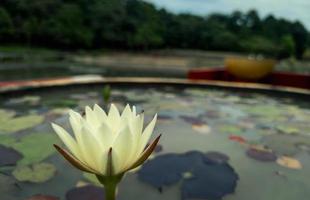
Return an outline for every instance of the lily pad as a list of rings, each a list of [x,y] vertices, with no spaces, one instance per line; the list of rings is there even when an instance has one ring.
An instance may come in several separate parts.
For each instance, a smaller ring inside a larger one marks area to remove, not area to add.
[[[45,182],[52,178],[55,174],[56,173],[56,169],[54,165],[47,163],[38,163],[40,164],[35,164],[31,166],[20,166],[15,169],[12,173],[15,178],[19,181],[23,182],[27,182],[40,183]]]
[[[202,134],[206,135],[210,133],[211,129],[208,125],[204,124],[193,124],[192,127],[192,129],[201,134]]]
[[[231,140],[239,143],[244,144],[247,142],[245,138],[241,136],[234,135],[230,135],[229,138]]]
[[[271,118],[276,118],[280,116],[281,114],[281,110],[275,105],[258,105],[254,106],[251,106],[246,108],[245,110],[249,113],[256,116]]]
[[[0,109],[0,122],[1,122],[5,121],[15,116],[15,112],[11,110],[8,110]]]
[[[35,163],[38,163],[42,161],[54,153],[55,153],[55,151],[52,145],[53,143],[57,143],[58,139],[55,134],[37,133],[32,133],[34,134],[27,135],[22,138],[14,143],[12,147],[23,154],[24,158],[17,163],[20,165],[27,165]]]
[[[13,145],[16,141],[16,139],[10,135],[0,135],[0,144],[4,146],[9,147]]]
[[[255,148],[251,147],[246,152],[247,156],[248,156],[253,159],[260,161],[267,162],[271,162],[276,161],[277,157],[272,151],[264,149]]]
[[[202,153],[195,151],[194,151],[183,154],[167,154],[156,157],[144,164],[138,172],[138,178],[142,181],[147,183],[157,188],[161,191],[164,186],[168,186],[176,183],[182,180],[181,190],[182,192],[182,199],[220,199],[229,193],[233,193],[238,179],[238,175],[234,171],[227,162],[219,162],[210,159]],[[183,175],[185,174],[190,174],[190,176]]]
[[[36,126],[40,124],[44,121],[44,117],[39,115],[34,114],[17,117],[14,117],[14,113],[10,111],[6,111],[2,110],[0,114],[0,133],[11,133],[19,131],[30,128]]]
[[[74,188],[70,190],[66,193],[66,200],[103,200],[105,199],[104,190],[102,187],[98,187],[90,185],[86,185],[88,186]]]
[[[213,151],[209,151],[211,152],[208,152],[205,154],[206,158],[218,164],[227,163],[229,161],[229,157],[225,154],[220,152]]]
[[[221,125],[219,129],[221,130],[219,131],[224,133],[237,135],[242,133],[242,130],[238,127],[234,125]]]
[[[7,147],[0,145],[0,167],[5,166],[15,165],[17,161],[19,161],[23,156],[18,152],[12,148]]]
[[[33,133],[18,139],[17,138],[6,135],[0,135],[0,144],[4,146],[12,148],[19,152],[23,155],[22,159],[18,161],[18,165],[27,165],[40,162],[42,161],[54,153],[55,153],[55,151],[51,144],[56,143],[58,142],[58,138],[55,134],[39,133]]]
[[[282,166],[285,167],[292,169],[301,169],[302,167],[301,163],[296,159],[291,157],[285,156],[283,156],[277,159],[277,163]]]
[[[11,98],[8,103],[10,105],[22,104],[37,105],[39,102],[41,98],[40,96],[22,96],[24,97],[16,98]]]
[[[290,126],[280,125],[282,126],[278,126],[277,129],[280,133],[289,134],[298,134],[300,131],[298,128]]]
[[[275,134],[271,135],[267,135],[263,137],[263,143],[278,154],[291,156],[301,151],[304,151],[304,149],[309,150],[309,148],[304,148],[306,147],[310,147],[310,137],[308,136],[295,135],[287,134]]]
[[[79,103],[75,100],[71,99],[59,99],[55,98],[57,99],[45,101],[44,104],[49,107],[58,108],[72,108],[77,106],[78,104]]]

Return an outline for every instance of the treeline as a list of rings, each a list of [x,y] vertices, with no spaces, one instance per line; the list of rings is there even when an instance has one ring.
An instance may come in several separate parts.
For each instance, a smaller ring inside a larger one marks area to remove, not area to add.
[[[202,17],[189,14],[173,14],[163,9],[157,9],[152,4],[137,0],[0,0],[0,43],[31,45],[67,49],[86,48],[84,49],[103,48],[142,50],[158,48],[182,48],[227,51],[235,51],[251,53],[259,53],[276,57],[286,57],[294,55],[300,59],[309,44],[308,39],[309,33],[300,22],[293,22],[283,19],[278,19],[271,15],[261,19],[255,10],[244,13],[237,11],[229,15],[213,14],[206,17]]]

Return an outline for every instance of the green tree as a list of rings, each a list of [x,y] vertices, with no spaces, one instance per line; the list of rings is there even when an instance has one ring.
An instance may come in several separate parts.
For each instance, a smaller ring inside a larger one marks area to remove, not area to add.
[[[22,31],[26,39],[28,47],[29,46],[30,46],[35,39],[39,32],[39,23],[37,19],[38,18],[32,17],[26,20],[25,20],[22,26]]]
[[[250,10],[245,16],[245,24],[247,28],[248,28],[251,33],[260,33],[262,29],[262,24],[257,12],[254,10]]]
[[[162,25],[160,21],[160,16],[155,7],[151,4],[142,1],[134,0],[128,0],[126,6],[126,14],[127,12],[125,26],[127,30],[126,38],[128,43],[128,46],[133,48],[146,49],[153,47],[158,47],[163,43],[162,34]]]
[[[241,46],[242,50],[248,53],[261,54],[274,57],[275,56],[277,55],[279,50],[277,45],[271,40],[265,37],[259,36],[252,36],[250,37],[245,39],[241,41]]]
[[[280,59],[291,57],[295,55],[295,43],[293,37],[290,35],[286,35],[281,38],[281,39],[279,47],[279,52],[277,56]]]
[[[13,36],[14,30],[13,24],[11,18],[11,16],[9,14],[5,9],[0,7],[0,41],[6,41]]]
[[[304,26],[299,22],[296,22],[292,24],[291,31],[292,37],[294,41],[295,45],[295,56],[297,59],[301,59],[303,55],[306,50],[307,46],[308,33]]]
[[[88,24],[92,30],[94,34],[94,46],[99,47],[105,46],[106,47],[124,47],[124,43],[126,43],[126,39],[125,37],[126,33],[123,29],[123,25],[125,18],[126,11],[125,10],[125,5],[124,1],[120,0],[93,0],[91,4],[88,0],[83,4],[82,8],[86,9],[87,14],[85,16]],[[86,0],[82,0],[83,2]]]
[[[55,15],[46,21],[45,28],[46,34],[50,37],[51,41],[62,48],[84,47],[90,47],[92,43],[93,35],[91,30],[84,24],[84,20],[82,11],[81,11],[80,7],[74,4],[63,4],[62,6]]]

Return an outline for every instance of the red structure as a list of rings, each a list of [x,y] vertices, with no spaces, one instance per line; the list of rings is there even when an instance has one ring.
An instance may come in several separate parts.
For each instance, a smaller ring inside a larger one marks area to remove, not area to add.
[[[310,89],[310,75],[298,74],[283,72],[274,72],[262,79],[255,81],[256,83],[261,83],[273,85],[278,86],[286,86],[299,88],[306,89]],[[230,74],[223,68],[214,68],[212,69],[194,69],[189,71],[187,77],[192,80],[216,80],[221,81],[242,82],[254,82],[254,81],[244,80],[237,78],[234,76]]]

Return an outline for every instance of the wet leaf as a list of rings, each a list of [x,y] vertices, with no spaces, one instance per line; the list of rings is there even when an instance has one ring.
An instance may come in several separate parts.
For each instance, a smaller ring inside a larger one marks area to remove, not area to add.
[[[15,169],[12,173],[15,178],[19,181],[24,182],[29,182],[40,183],[45,182],[52,178],[55,174],[56,173],[56,169],[54,165],[47,163],[38,163],[40,164],[36,164],[29,166],[20,166]]]

